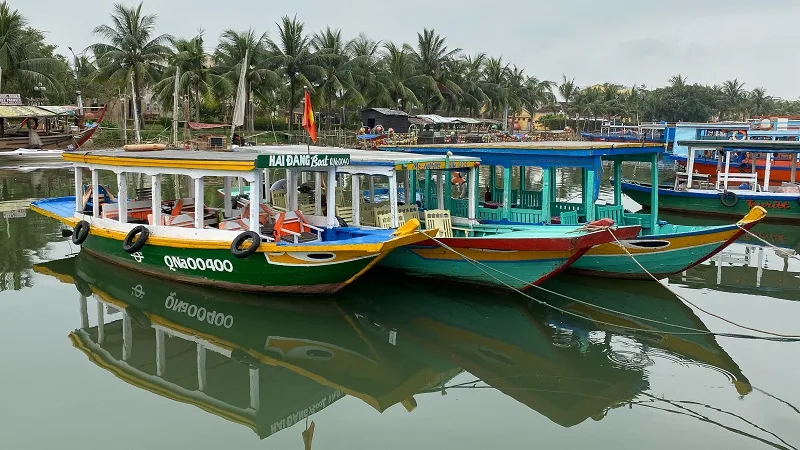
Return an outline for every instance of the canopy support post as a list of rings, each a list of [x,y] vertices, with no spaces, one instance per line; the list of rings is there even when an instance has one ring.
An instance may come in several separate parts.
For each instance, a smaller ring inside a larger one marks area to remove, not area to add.
[[[207,355],[206,348],[201,344],[197,342],[197,366],[198,386],[198,390],[202,392],[206,390],[208,386],[206,365]]]
[[[204,202],[204,180],[201,176],[194,180],[194,212],[195,216],[194,225],[196,229],[203,229],[204,225],[204,217],[205,213]]]
[[[769,192],[770,183],[771,169],[772,157],[772,153],[767,153],[765,163],[765,170],[764,183],[763,188],[764,192]],[[753,164],[755,166],[755,160]]]
[[[322,173],[318,171],[314,173],[315,181],[314,203],[315,209],[315,215],[322,216],[323,212],[322,203],[322,198],[323,194],[322,187]]]
[[[397,172],[393,171],[388,175],[389,191],[389,197],[391,221],[391,228],[396,228],[399,226],[398,213],[398,187]]]
[[[519,192],[518,197],[520,200],[520,205],[522,208],[522,196],[525,191],[526,183],[526,167],[524,166],[520,166],[519,169]]]
[[[88,330],[89,328],[88,310],[87,297],[80,293],[79,294],[79,311],[81,322],[81,330]]]
[[[351,195],[352,203],[353,225],[357,227],[360,226],[360,207],[363,196],[361,189],[361,175],[351,175]]]
[[[165,339],[165,332],[161,329],[157,328],[155,329],[156,363],[156,375],[160,377],[164,377],[166,362]]]
[[[658,224],[658,212],[659,207],[658,202],[658,188],[659,180],[658,163],[659,157],[658,153],[653,153],[651,157],[651,183],[652,187],[651,192],[651,221],[650,225],[651,229],[651,233],[656,233]],[[615,184],[617,183],[615,179]]]
[[[622,180],[622,164],[621,160],[616,159],[613,163],[614,190],[614,204],[618,206],[622,205],[622,192],[621,188]],[[654,189],[656,188],[654,185]]]
[[[503,167],[503,185],[502,218],[505,219],[510,219],[511,213],[511,166]]]
[[[328,178],[327,183],[327,194],[326,198],[327,208],[327,225],[330,229],[339,225],[335,215],[336,197],[336,191],[338,188],[336,181],[336,167],[329,167],[327,173]]]
[[[82,214],[84,207],[82,199],[83,199],[83,182],[82,178],[83,172],[83,168],[76,166],[74,169],[75,198],[75,211]]]
[[[287,169],[287,210],[294,211],[298,209],[298,171],[293,169]],[[328,191],[329,195],[332,189],[329,185],[328,185]]]
[[[249,370],[250,406],[254,410],[258,411],[260,407],[260,395],[259,391],[260,383],[260,377],[259,368],[251,366]]]
[[[425,172],[425,182],[424,186],[425,188],[424,209],[436,209],[432,202],[433,190],[433,178],[432,171],[426,168]]]
[[[417,171],[412,169],[409,173],[410,183],[410,191],[405,193],[406,199],[406,205],[412,204],[416,205],[417,197]]]
[[[493,165],[489,167],[490,171],[489,188],[490,188],[491,200],[493,202],[498,202],[497,195],[496,179],[497,175],[496,170],[497,172],[497,167]]]
[[[479,167],[475,166],[470,169],[468,177],[468,219],[470,222],[475,221],[477,216],[478,179]]]
[[[105,323],[104,312],[104,304],[99,301],[96,302],[97,324],[97,329],[98,335],[97,343],[102,345],[105,339],[105,334],[104,327]]]
[[[99,175],[97,169],[92,169],[91,174],[92,185],[93,217],[96,219],[100,217],[99,191]]]
[[[250,219],[250,230],[260,234],[260,227],[259,218],[261,207],[261,178],[262,172],[259,168],[254,171],[254,179],[251,185],[250,194],[250,204],[249,202],[250,209],[249,213]],[[295,201],[296,199],[296,186],[295,188]]]
[[[551,186],[551,178],[550,173],[555,169],[552,167],[543,168],[542,185],[542,201],[541,206],[545,223],[550,224],[552,220],[551,202],[550,199],[553,186]]]
[[[374,176],[370,175],[368,179],[369,200],[373,205],[375,202],[375,193],[374,180]]]
[[[224,207],[224,218],[229,219],[232,215],[232,181],[230,176],[224,176],[223,179],[223,191],[224,201],[223,199]]]
[[[128,223],[128,199],[127,178],[127,174],[124,172],[117,173],[118,195],[117,195],[119,214],[119,219],[118,219],[120,223]]]
[[[797,162],[798,154],[791,154],[791,158],[792,158],[791,162],[790,181],[792,183],[796,183],[797,166]]]
[[[586,222],[590,223],[594,221],[596,216],[594,197],[594,182],[596,174],[593,169],[584,169],[583,184],[584,196],[583,200],[586,213]]]
[[[153,175],[151,178],[152,201],[151,199],[153,221],[153,225],[158,226],[162,224],[161,199],[161,175]]]
[[[444,172],[442,171],[437,171],[436,175],[437,195],[437,204],[438,202],[437,209],[441,210],[445,209],[445,192],[444,185],[445,181]]]

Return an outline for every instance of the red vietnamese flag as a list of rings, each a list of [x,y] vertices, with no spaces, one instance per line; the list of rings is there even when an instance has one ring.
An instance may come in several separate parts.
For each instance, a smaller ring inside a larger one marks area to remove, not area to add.
[[[311,99],[308,91],[305,91],[304,110],[302,122],[302,125],[306,130],[314,143],[317,141],[317,131],[315,122],[314,113],[311,102]]]

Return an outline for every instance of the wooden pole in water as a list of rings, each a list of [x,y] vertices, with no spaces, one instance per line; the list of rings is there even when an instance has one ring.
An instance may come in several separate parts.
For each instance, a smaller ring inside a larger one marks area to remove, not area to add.
[[[658,163],[659,156],[658,153],[653,153],[651,161],[652,170],[651,177],[651,183],[652,187],[651,194],[651,232],[656,234],[658,219],[658,186],[659,182]]]

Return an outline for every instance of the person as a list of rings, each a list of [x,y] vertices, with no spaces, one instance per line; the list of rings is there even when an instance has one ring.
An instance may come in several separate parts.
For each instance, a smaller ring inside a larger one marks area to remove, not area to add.
[[[41,149],[43,143],[36,130],[39,123],[38,118],[32,118],[28,120],[27,125],[29,129],[29,149]]]

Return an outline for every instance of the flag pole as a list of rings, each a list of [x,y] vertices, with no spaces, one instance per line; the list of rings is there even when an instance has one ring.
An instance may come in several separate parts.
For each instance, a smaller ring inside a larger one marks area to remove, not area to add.
[[[311,138],[310,135],[307,130],[305,130],[307,143],[307,154],[310,154],[310,142]],[[306,95],[308,92],[308,86],[304,86],[304,114],[304,116],[307,111],[308,106],[305,104],[306,102]]]

